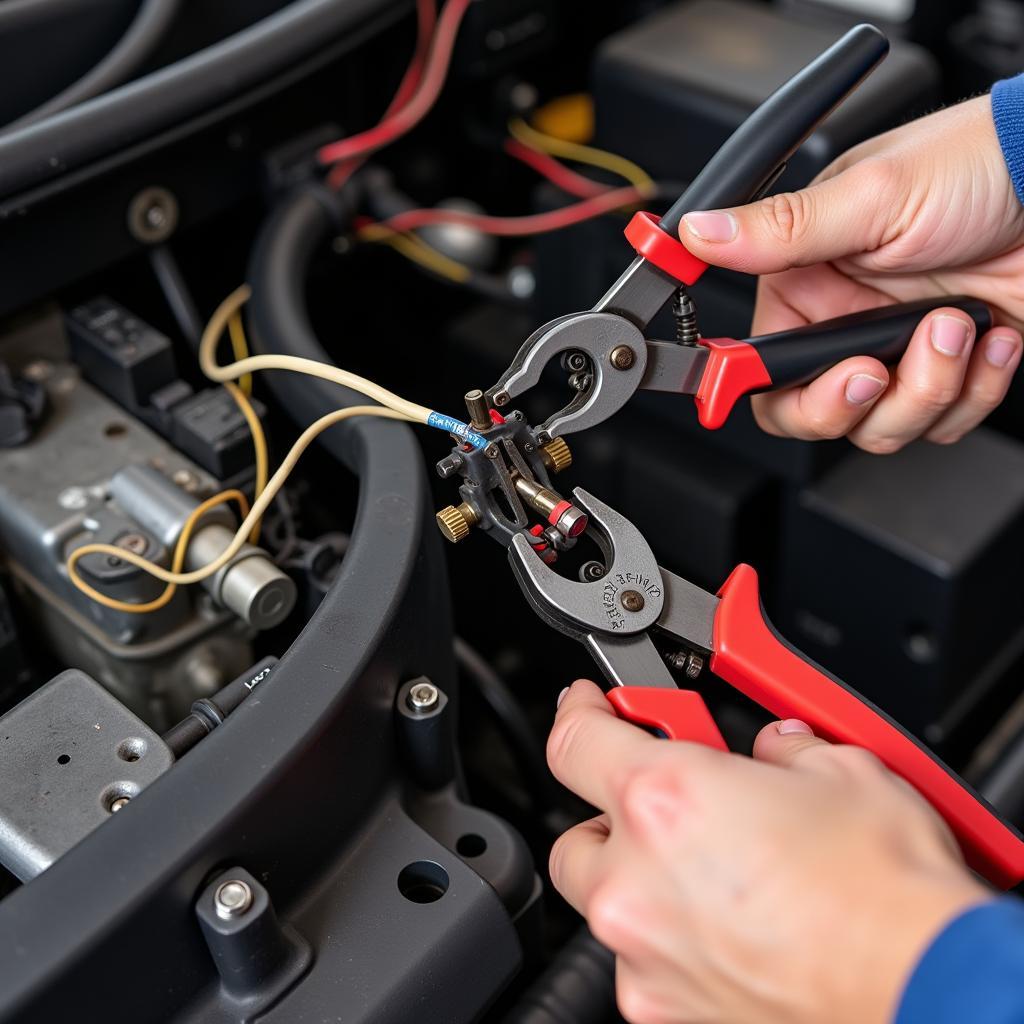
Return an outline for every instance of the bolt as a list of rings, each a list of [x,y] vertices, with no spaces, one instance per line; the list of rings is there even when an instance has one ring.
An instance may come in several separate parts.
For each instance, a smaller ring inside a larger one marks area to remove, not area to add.
[[[619,345],[613,349],[610,355],[610,361],[612,366],[616,369],[622,371],[628,370],[634,365],[636,357],[634,350],[626,345]]]
[[[147,538],[140,533],[126,533],[116,540],[115,545],[135,554],[143,555],[149,546]]]
[[[565,363],[568,370],[577,372],[584,369],[587,365],[587,358],[585,354],[579,351],[570,353],[566,356]]]
[[[507,391],[498,391],[493,397],[493,402],[496,407],[502,407],[508,404],[511,397]]]
[[[130,799],[128,796],[120,796],[112,801],[109,808],[111,813],[115,813],[121,810],[129,803]]]
[[[498,459],[500,453],[498,447],[493,444],[489,444],[485,450],[486,457],[493,460]]]
[[[620,597],[620,603],[625,610],[632,613],[636,613],[642,610],[646,604],[643,595],[634,590],[625,590]]]
[[[596,560],[592,560],[583,564],[580,569],[580,577],[583,582],[596,582],[603,578],[606,570],[603,564]]]
[[[704,658],[695,654],[691,654],[687,657],[685,669],[685,674],[688,679],[693,680],[697,679],[703,670],[704,664]]]
[[[440,693],[436,686],[428,682],[420,682],[410,689],[407,699],[408,706],[413,711],[420,714],[425,713],[435,708],[439,701]]]
[[[184,490],[191,492],[198,486],[198,481],[194,473],[187,469],[182,468],[175,471],[172,477],[173,482]]]
[[[217,916],[224,920],[228,920],[239,917],[248,911],[253,904],[254,896],[251,887],[243,880],[237,879],[224,882],[215,890],[214,901]]]

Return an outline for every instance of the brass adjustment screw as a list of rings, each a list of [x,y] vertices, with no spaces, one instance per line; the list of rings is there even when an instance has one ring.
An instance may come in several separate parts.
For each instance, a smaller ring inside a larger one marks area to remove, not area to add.
[[[543,460],[548,469],[557,474],[570,467],[573,460],[572,452],[566,442],[560,437],[556,437],[542,447],[541,452]]]
[[[474,509],[465,502],[457,506],[449,506],[439,511],[435,517],[439,528],[446,540],[452,543],[458,543],[468,538],[472,526],[478,522],[478,517]]]

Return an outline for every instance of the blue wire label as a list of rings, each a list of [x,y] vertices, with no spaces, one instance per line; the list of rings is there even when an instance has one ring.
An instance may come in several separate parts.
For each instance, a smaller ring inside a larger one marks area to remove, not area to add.
[[[478,449],[486,448],[489,443],[483,436],[471,430],[468,424],[447,415],[432,411],[426,421],[428,426],[442,430],[461,438],[474,447]]]

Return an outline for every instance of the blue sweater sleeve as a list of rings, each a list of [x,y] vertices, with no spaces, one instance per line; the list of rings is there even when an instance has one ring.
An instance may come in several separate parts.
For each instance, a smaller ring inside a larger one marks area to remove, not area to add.
[[[1024,1020],[1024,902],[1014,897],[1005,897],[969,910],[953,920],[935,940],[919,962],[904,991],[895,1024],[1022,1024]]]
[[[991,98],[993,115],[998,136],[1017,196],[1024,204],[1024,73],[1014,78],[998,82],[993,88]]]

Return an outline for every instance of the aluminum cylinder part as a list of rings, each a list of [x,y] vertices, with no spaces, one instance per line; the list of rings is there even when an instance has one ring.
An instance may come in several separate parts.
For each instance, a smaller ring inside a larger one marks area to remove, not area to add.
[[[262,630],[278,625],[294,607],[297,594],[293,580],[275,565],[264,549],[246,544],[223,568],[201,583],[218,604],[229,609],[254,628]],[[200,502],[151,466],[139,463],[120,470],[110,481],[110,494],[122,509],[142,527],[157,537],[169,549],[174,548],[184,523]],[[186,571],[198,569],[219,557],[228,546],[235,532],[234,518],[226,506],[219,506],[204,514],[188,546],[185,563]]]

